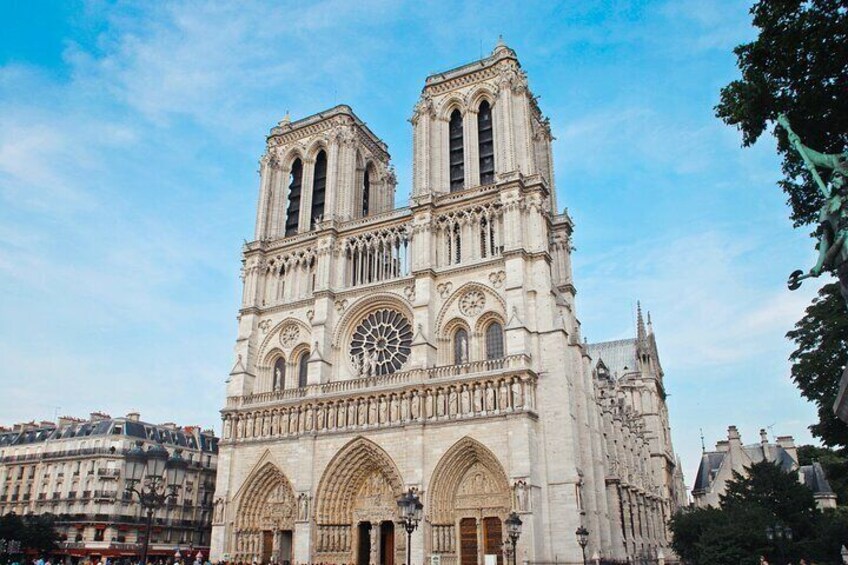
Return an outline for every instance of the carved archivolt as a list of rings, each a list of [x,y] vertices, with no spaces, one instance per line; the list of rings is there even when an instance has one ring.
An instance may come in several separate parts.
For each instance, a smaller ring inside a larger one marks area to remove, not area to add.
[[[496,456],[481,443],[466,436],[452,446],[440,460],[433,474],[429,489],[429,502],[427,506],[431,524],[453,524],[456,518],[466,510],[481,511],[486,514],[504,517],[510,510],[512,493],[506,474]]]
[[[385,519],[393,520],[396,514],[396,501],[403,491],[403,483],[396,465],[385,451],[372,441],[359,437],[352,441],[339,451],[326,468],[319,484],[316,497],[316,519],[319,525],[339,525],[355,523],[354,517],[367,518],[361,514],[376,513]]]
[[[267,462],[247,481],[245,490],[240,499],[236,521],[236,531],[277,530],[293,529],[297,505],[291,484],[282,472],[273,463]]]

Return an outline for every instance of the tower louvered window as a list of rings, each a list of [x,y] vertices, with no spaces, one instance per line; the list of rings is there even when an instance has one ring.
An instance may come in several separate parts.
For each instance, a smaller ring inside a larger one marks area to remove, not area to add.
[[[494,142],[492,116],[491,108],[489,102],[484,100],[479,106],[478,117],[478,126],[480,183],[484,185],[493,183],[495,170],[494,163]]]
[[[459,110],[454,110],[450,117],[449,126],[449,167],[450,189],[451,192],[462,190],[464,186],[464,159],[463,136],[463,120]]]
[[[311,219],[311,224],[310,229],[314,229],[316,222],[323,217],[326,188],[327,168],[327,159],[325,151],[320,151],[316,158],[315,164],[312,196]]]
[[[370,172],[367,166],[364,172],[363,183],[362,206],[362,217],[368,216],[370,207]]]
[[[299,219],[301,195],[301,191],[303,167],[301,159],[297,159],[292,163],[289,188],[289,201],[286,215],[285,234],[286,237],[296,234],[299,226]]]

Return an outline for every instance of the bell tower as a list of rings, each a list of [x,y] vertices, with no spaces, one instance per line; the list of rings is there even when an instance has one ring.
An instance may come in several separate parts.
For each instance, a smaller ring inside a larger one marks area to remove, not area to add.
[[[255,233],[255,240],[275,240],[317,230],[327,221],[343,221],[381,213],[393,209],[396,180],[389,162],[390,157],[386,145],[344,104],[294,122],[287,115],[267,136],[267,151],[260,161],[260,192]]]
[[[424,87],[411,119],[414,130],[414,166],[413,197],[455,192],[483,185],[491,185],[520,173],[526,177],[538,174],[545,180],[550,194],[554,195],[550,123],[542,114],[528,86],[526,74],[522,69],[515,52],[500,39],[491,55],[481,60],[427,77]],[[552,195],[552,210],[556,212],[556,204]]]

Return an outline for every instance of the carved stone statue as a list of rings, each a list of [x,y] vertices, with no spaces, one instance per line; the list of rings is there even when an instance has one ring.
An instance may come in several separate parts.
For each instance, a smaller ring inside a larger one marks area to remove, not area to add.
[[[297,504],[298,512],[297,516],[299,521],[304,521],[308,520],[309,504],[309,495],[305,493],[301,493],[298,498]]]
[[[848,307],[848,152],[841,154],[826,154],[820,153],[804,145],[792,129],[786,116],[781,114],[778,118],[780,125],[786,129],[789,139],[802,158],[825,199],[819,214],[818,245],[819,256],[815,266],[805,275],[802,270],[797,270],[791,274],[788,283],[790,290],[799,288],[803,279],[818,277],[826,270],[834,270],[839,278],[842,296]],[[817,167],[831,169],[830,186],[826,185],[820,176]]]

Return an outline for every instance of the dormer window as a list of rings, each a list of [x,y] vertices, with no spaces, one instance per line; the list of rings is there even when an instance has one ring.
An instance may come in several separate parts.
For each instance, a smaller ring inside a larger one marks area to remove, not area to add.
[[[459,110],[454,110],[450,117],[449,126],[449,168],[450,192],[461,191],[464,187],[464,158],[463,135],[463,119]]]

